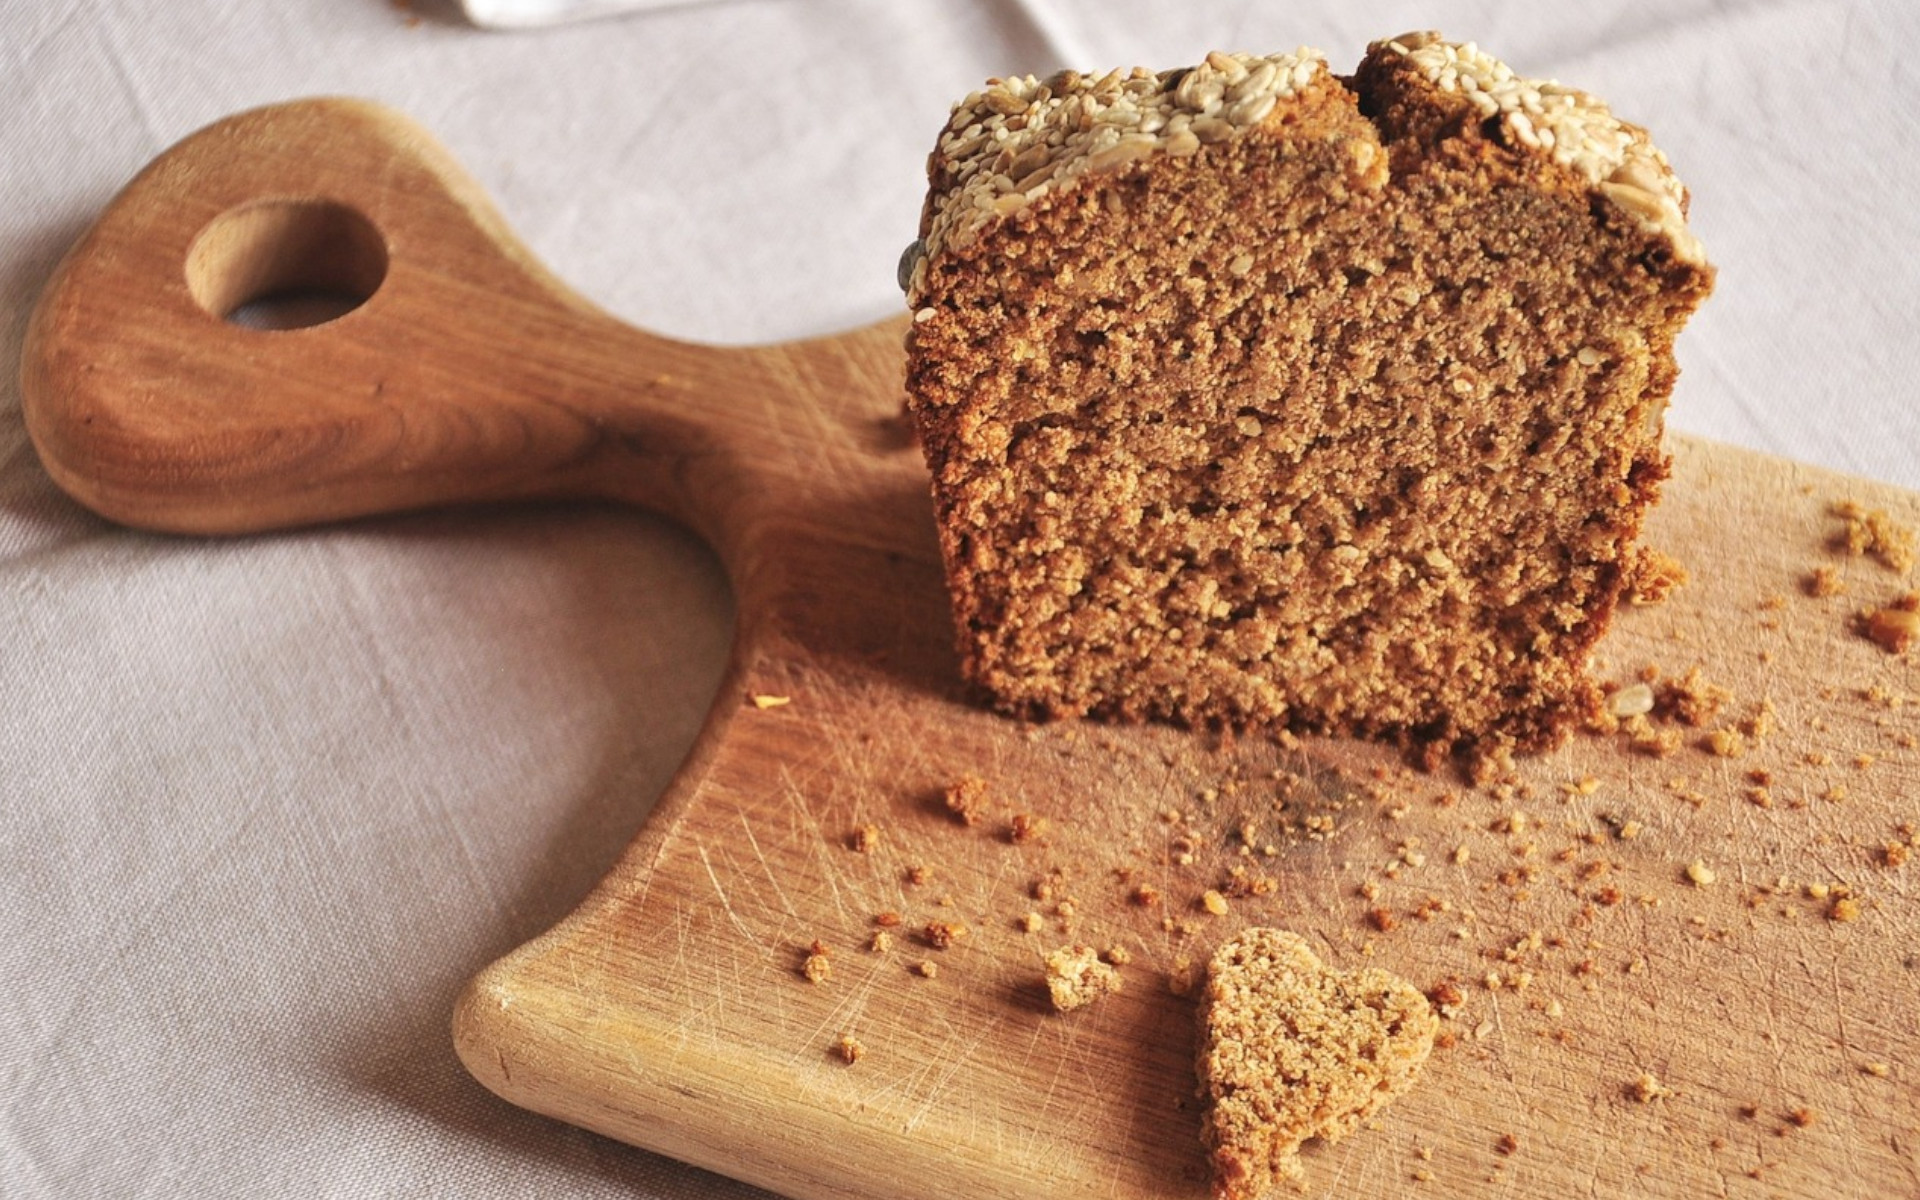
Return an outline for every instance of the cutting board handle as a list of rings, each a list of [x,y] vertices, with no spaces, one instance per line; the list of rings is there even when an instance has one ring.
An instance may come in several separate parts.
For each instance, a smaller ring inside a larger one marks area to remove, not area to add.
[[[364,101],[326,97],[244,112],[187,137],[132,181],[57,269],[29,324],[21,374],[28,431],[56,482],[97,512],[136,526],[201,534],[252,531],[432,505],[532,496],[610,496],[660,510],[711,535],[715,512],[759,464],[793,458],[771,416],[788,384],[766,371],[767,355],[676,342],[626,326],[572,292],[526,251],[481,191],[429,134],[399,114]],[[289,330],[250,329],[227,318],[240,305],[290,289],[318,289],[359,303],[331,321]]]

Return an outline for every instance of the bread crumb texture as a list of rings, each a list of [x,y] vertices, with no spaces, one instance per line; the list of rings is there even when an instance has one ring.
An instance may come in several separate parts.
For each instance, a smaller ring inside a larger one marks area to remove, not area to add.
[[[1106,995],[1122,990],[1122,978],[1114,967],[1103,961],[1095,949],[1084,945],[1060,948],[1048,955],[1045,961],[1045,974],[1052,1004],[1057,1010],[1065,1012],[1084,1007]]]
[[[1205,1109],[1203,1135],[1213,1170],[1214,1194],[1224,1200],[1252,1200],[1277,1184],[1301,1178],[1298,1149],[1310,1137],[1336,1142],[1413,1084],[1433,1045],[1439,1023],[1427,999],[1411,985],[1378,967],[1348,973],[1326,967],[1300,936],[1272,927],[1248,929],[1220,947],[1211,960],[1201,1003],[1198,1072]]]
[[[1551,746],[1597,706],[1586,660],[1623,599],[1656,600],[1679,580],[1636,547],[1642,519],[1670,465],[1660,444],[1677,330],[1710,290],[1713,274],[1683,220],[1688,195],[1644,133],[1583,92],[1521,77],[1475,47],[1421,34],[1375,43],[1351,79],[1336,78],[1315,51],[1269,56],[1215,54],[1189,70],[997,80],[957,106],[929,161],[930,191],[918,239],[901,264],[910,306],[907,399],[928,463],[965,674],[1006,712],[1325,730],[1392,737],[1432,751]]]
[[[846,1065],[851,1065],[859,1061],[865,1054],[865,1047],[858,1039],[849,1034],[842,1034],[834,1045],[834,1052]]]
[[[1852,556],[1870,555],[1891,571],[1903,575],[1910,572],[1915,562],[1915,530],[1891,518],[1884,510],[1867,509],[1857,501],[1848,498],[1832,506],[1833,514],[1845,523],[1835,542]]]

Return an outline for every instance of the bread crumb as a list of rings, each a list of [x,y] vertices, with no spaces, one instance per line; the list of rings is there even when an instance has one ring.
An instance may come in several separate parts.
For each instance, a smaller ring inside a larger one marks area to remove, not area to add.
[[[849,837],[849,847],[859,853],[869,853],[879,844],[882,834],[879,826],[871,824],[859,826]]]
[[[1817,1122],[1820,1114],[1812,1107],[1800,1106],[1788,1112],[1787,1118],[1790,1123],[1799,1128],[1808,1128]]]
[[[1634,1081],[1629,1090],[1633,1098],[1640,1103],[1647,1104],[1659,1099],[1669,1098],[1675,1095],[1674,1091],[1663,1084],[1651,1073],[1644,1073]]]
[[[1656,715],[1671,718],[1689,726],[1703,727],[1732,695],[1728,689],[1705,680],[1700,666],[1694,666],[1679,680],[1662,683],[1656,694],[1654,711]]]
[[[1520,1141],[1516,1134],[1509,1132],[1503,1134],[1496,1140],[1494,1149],[1503,1156],[1511,1156],[1517,1152],[1520,1146]]]
[[[1857,920],[1861,913],[1859,902],[1850,896],[1839,896],[1833,900],[1828,912],[1829,920],[1838,923],[1849,923]]]
[[[920,886],[926,884],[932,877],[932,869],[924,864],[912,864],[907,867],[903,874],[904,881],[910,886]]]
[[[1696,887],[1703,888],[1713,885],[1717,880],[1717,875],[1703,860],[1695,859],[1684,869],[1687,880]]]
[[[849,1034],[842,1034],[835,1044],[835,1051],[844,1063],[851,1065],[857,1062],[864,1055],[865,1051],[863,1044]]]
[[[987,784],[980,776],[968,774],[957,780],[945,790],[943,799],[946,809],[963,824],[970,826],[977,824],[981,818],[988,794]]]
[[[832,973],[832,965],[825,948],[821,943],[816,942],[802,964],[802,974],[812,984],[823,984],[830,980]]]
[[[791,697],[785,695],[763,694],[751,694],[748,701],[757,709],[764,710],[785,706],[791,703]]]
[[[1878,1078],[1886,1078],[1891,1076],[1891,1068],[1889,1064],[1877,1060],[1863,1063],[1861,1069],[1864,1074]]]
[[[1647,549],[1640,553],[1627,595],[1628,602],[1634,606],[1646,606],[1664,602],[1673,590],[1690,582],[1690,574],[1683,565],[1670,556],[1658,551]]]
[[[1720,757],[1741,757],[1747,752],[1747,739],[1739,730],[1730,728],[1716,728],[1703,737],[1702,745],[1713,754]]]
[[[1213,1165],[1215,1195],[1226,1200],[1251,1200],[1279,1182],[1300,1179],[1299,1146],[1310,1137],[1334,1142],[1358,1129],[1379,1108],[1412,1086],[1434,1043],[1439,1024],[1426,998],[1407,983],[1378,968],[1345,973],[1325,966],[1301,937],[1279,929],[1249,929],[1220,946],[1211,960],[1202,1001],[1198,1071],[1206,1104],[1202,1133]]]
[[[1219,891],[1210,889],[1203,893],[1200,899],[1200,906],[1208,913],[1215,916],[1225,916],[1229,910],[1228,900]]]
[[[893,946],[893,939],[891,934],[883,929],[873,931],[869,943],[870,952],[881,954],[889,953]]]
[[[1845,584],[1837,569],[1828,565],[1821,565],[1813,568],[1802,582],[1803,589],[1810,597],[1821,598],[1844,594],[1846,590]]]
[[[915,972],[925,978],[930,979],[935,978],[938,973],[938,964],[930,959],[923,959],[914,966]]]
[[[1014,844],[1025,844],[1039,839],[1046,833],[1046,824],[1045,820],[1030,813],[1020,812],[1012,816],[1007,832],[1007,839]]]
[[[1027,933],[1037,933],[1044,927],[1044,919],[1039,912],[1029,911],[1019,921],[1020,928]]]
[[[1085,946],[1059,948],[1047,956],[1045,962],[1046,981],[1053,1006],[1063,1012],[1075,1010],[1122,989],[1123,982],[1118,970],[1101,960],[1095,949]]]
[[[1660,730],[1647,726],[1641,729],[1630,730],[1630,748],[1636,753],[1655,758],[1669,758],[1678,753],[1682,745],[1682,735],[1676,730],[1668,729]]]
[[[1845,500],[1833,506],[1832,513],[1846,523],[1835,541],[1849,554],[1856,557],[1870,555],[1895,572],[1905,575],[1915,563],[1915,531],[1894,520],[1883,510],[1866,510],[1857,501]]]
[[[936,949],[946,949],[952,946],[955,942],[968,936],[969,930],[965,923],[957,922],[930,921],[923,927],[922,936],[927,944]]]

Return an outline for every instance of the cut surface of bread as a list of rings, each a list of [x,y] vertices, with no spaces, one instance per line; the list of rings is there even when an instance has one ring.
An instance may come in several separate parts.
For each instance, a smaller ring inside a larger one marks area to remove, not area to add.
[[[1192,70],[998,80],[958,105],[929,162],[931,187],[919,238],[901,266],[911,308],[906,401],[928,461],[964,673],[1006,711],[1031,716],[1096,715],[1361,733],[1444,751],[1549,746],[1592,707],[1587,661],[1636,567],[1641,520],[1669,466],[1660,444],[1677,331],[1711,288],[1713,273],[1685,222],[1686,193],[1644,133],[1581,92],[1520,77],[1476,48],[1420,33],[1374,44],[1352,79],[1337,78],[1318,54],[1213,55]]]

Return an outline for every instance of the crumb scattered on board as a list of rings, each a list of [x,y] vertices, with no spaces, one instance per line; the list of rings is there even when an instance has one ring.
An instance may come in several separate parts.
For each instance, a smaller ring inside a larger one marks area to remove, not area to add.
[[[859,1061],[865,1054],[865,1047],[861,1042],[850,1034],[842,1034],[835,1043],[834,1051],[845,1064],[851,1065]]]
[[[1612,763],[1583,752],[1551,780],[1508,760],[1454,782],[1390,766],[1313,780],[1310,740],[1273,739],[1308,775],[1239,776],[1182,782],[1134,809],[1130,857],[1111,866],[1055,861],[1075,843],[1064,800],[1036,795],[1016,814],[979,775],[962,772],[911,797],[912,813],[1008,856],[1003,910],[942,873],[960,897],[888,893],[907,915],[887,910],[848,942],[883,954],[894,949],[894,931],[936,951],[967,935],[963,911],[980,939],[1017,937],[1025,955],[1051,929],[1073,939],[1048,962],[1049,995],[1064,1011],[1108,994],[1098,982],[1133,955],[1111,935],[1122,929],[1172,995],[1204,997],[1200,945],[1245,923],[1280,918],[1302,898],[1275,889],[1275,856],[1321,846],[1348,902],[1345,928],[1313,921],[1335,952],[1368,958],[1434,942],[1407,934],[1428,925],[1461,949],[1424,989],[1438,1026],[1430,1045],[1472,1056],[1522,1037],[1567,1047],[1592,1034],[1577,1006],[1623,981],[1672,972],[1676,948],[1691,956],[1719,945],[1738,955],[1749,941],[1737,918],[1824,922],[1849,939],[1888,925],[1886,886],[1903,888],[1920,836],[1915,820],[1888,820],[1865,838],[1836,839],[1813,824],[1762,826],[1819,850],[1814,879],[1761,870],[1740,842],[1707,835],[1730,803],[1761,822],[1792,821],[1794,813],[1859,802],[1864,779],[1912,762],[1919,695],[1904,694],[1897,673],[1823,686],[1816,695],[1753,692],[1752,668],[1742,671],[1677,639],[1653,661],[1596,664],[1604,686],[1587,733],[1614,739],[1624,757]],[[1857,635],[1895,656],[1909,651],[1920,623],[1920,593],[1895,578],[1912,531],[1861,508],[1829,544],[1810,538],[1805,547],[1828,561],[1793,565],[1752,590],[1737,610],[1758,629],[1753,654],[1764,665],[1795,636]],[[1636,1046],[1660,1072],[1624,1073],[1594,1097],[1657,1124],[1695,1103],[1661,1105],[1677,1094],[1664,1073],[1701,1078],[1652,1045]],[[1887,1045],[1853,1045],[1847,1073],[1874,1096],[1905,1084]],[[1785,1138],[1820,1121],[1819,1110],[1777,1093],[1754,1107],[1770,1134]],[[1537,1132],[1516,1122],[1512,1132],[1483,1131],[1479,1148],[1498,1172]],[[931,872],[883,855],[887,885],[925,883]],[[907,955],[893,969],[934,979],[941,964]],[[1636,953],[1622,924],[1661,930]],[[1444,824],[1405,823],[1424,837],[1385,833],[1423,811]],[[965,983],[978,954],[942,960]],[[889,822],[887,849],[910,843],[907,827]],[[1314,898],[1308,916],[1334,916],[1340,905]],[[1851,1128],[1843,1114],[1806,1145]],[[1050,815],[1062,833],[1058,849],[1043,836]],[[1084,735],[1028,732],[1030,743]],[[914,846],[930,863],[944,863],[937,850]],[[934,903],[957,910],[928,923]],[[1537,927],[1509,928],[1525,912]],[[831,977],[822,946],[820,983]]]
[[[945,808],[960,822],[969,826],[977,824],[982,818],[988,797],[988,789],[985,781],[977,775],[968,774],[962,776],[946,789],[943,796]]]
[[[815,984],[823,984],[829,981],[832,975],[832,966],[829,949],[823,942],[815,940],[811,946],[802,963],[801,972],[808,981]]]
[[[1843,529],[1835,540],[1850,556],[1870,556],[1895,573],[1904,574],[1911,570],[1915,562],[1916,535],[1913,529],[1893,519],[1884,510],[1868,509],[1858,501],[1847,499],[1834,504],[1830,512],[1844,522]]]
[[[928,945],[936,949],[946,949],[968,936],[970,931],[964,923],[938,920],[926,923],[922,930],[922,939]]]
[[[1091,947],[1082,945],[1059,948],[1049,954],[1045,961],[1045,977],[1053,1007],[1062,1012],[1072,1011],[1086,1006],[1105,996],[1122,990],[1123,982],[1120,973]]]

